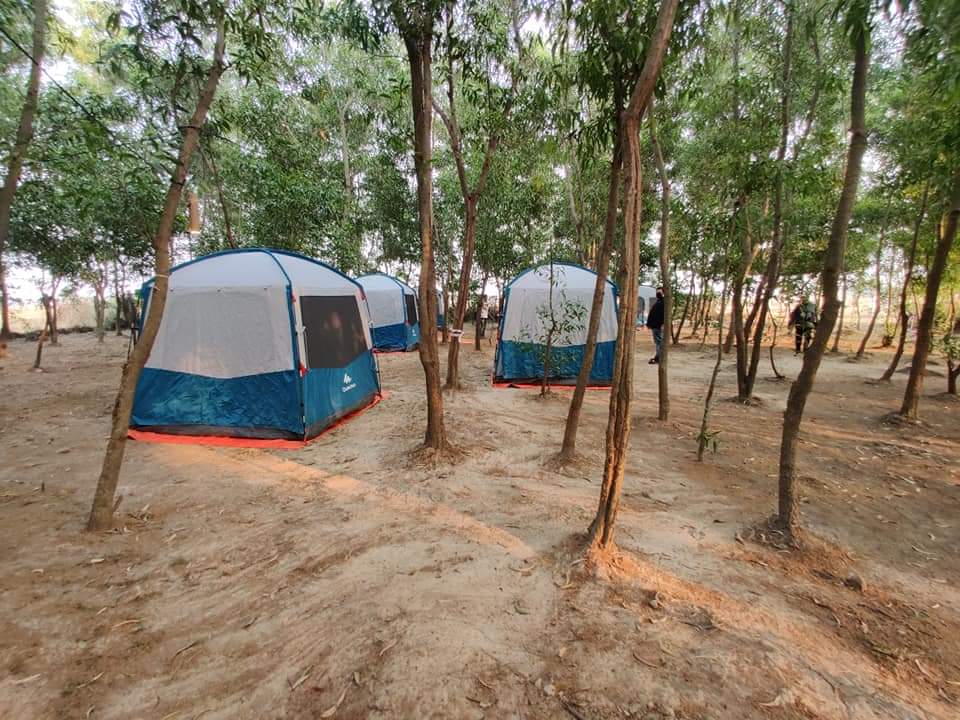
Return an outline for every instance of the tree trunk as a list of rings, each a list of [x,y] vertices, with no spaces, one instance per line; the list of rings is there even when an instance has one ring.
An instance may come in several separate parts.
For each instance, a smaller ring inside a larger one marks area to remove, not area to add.
[[[447,389],[459,389],[459,352],[469,295],[469,283],[475,249],[476,225],[476,200],[469,197],[465,200],[465,209],[463,251],[455,310],[454,324],[449,346],[446,382]]]
[[[914,227],[903,285],[901,293],[899,309],[899,332],[897,349],[887,369],[879,379],[883,382],[889,382],[892,378],[898,367],[905,348],[908,327],[907,304],[907,298],[915,264],[916,253],[921,226],[926,213],[929,183],[925,183],[920,208]]]
[[[202,158],[205,156],[209,158],[209,163],[213,176],[224,221],[225,234],[228,247],[234,249],[238,247],[233,232],[229,209],[223,188],[222,181],[215,160],[213,152],[201,153]]]
[[[846,275],[842,275],[842,286],[840,307],[839,318],[836,331],[831,349],[831,353],[838,353],[840,339],[843,329],[845,308],[847,293],[847,279]]]
[[[678,345],[681,333],[687,319],[691,303],[695,304],[697,299],[695,291],[695,285],[696,275],[692,270],[691,275],[690,287],[684,302],[683,310],[678,325],[671,334],[671,341],[673,345]]]
[[[743,384],[743,399],[749,401],[752,397],[758,372],[764,332],[770,303],[774,296],[779,281],[785,232],[783,226],[784,206],[785,164],[791,120],[790,106],[791,100],[792,51],[794,28],[793,6],[789,2],[786,6],[787,23],[783,46],[783,54],[781,74],[780,135],[776,159],[776,171],[774,189],[773,223],[771,245],[764,276],[764,289],[754,326],[753,343],[749,364]],[[773,367],[773,351],[771,347],[771,364]],[[779,375],[774,366],[774,374]]]
[[[936,312],[938,294],[943,275],[948,263],[949,255],[955,239],[960,211],[960,170],[954,174],[949,210],[945,222],[938,223],[939,233],[935,255],[928,274],[923,308],[917,326],[917,333],[913,358],[902,405],[900,415],[915,421],[918,417],[918,409],[928,357],[932,344],[932,335]],[[953,390],[955,393],[955,377],[953,377]]]
[[[0,190],[0,296],[0,339],[8,339],[10,335],[9,298],[4,257],[10,228],[11,209],[19,181],[26,152],[33,136],[33,122],[38,103],[39,87],[45,48],[45,40],[47,20],[47,0],[34,0],[34,17],[32,41],[32,56],[31,65],[25,98],[22,106],[14,144],[10,151],[6,175],[3,186]]]
[[[891,332],[890,320],[892,313],[892,303],[894,289],[893,282],[894,269],[897,253],[895,245],[892,249],[890,263],[887,270],[887,300],[884,325],[885,327],[885,337],[892,337],[896,332],[896,326]],[[897,325],[899,325],[899,313],[897,319]],[[884,346],[890,344],[885,341]]]
[[[576,439],[582,406],[595,355],[597,337],[606,287],[610,261],[616,229],[622,159],[622,141],[621,122],[618,116],[615,120],[614,145],[610,167],[607,208],[603,239],[597,260],[595,271],[597,275],[588,324],[584,355],[567,416],[563,440],[559,457],[562,463],[572,460],[576,452]],[[619,112],[621,102],[618,96],[615,100],[615,111]],[[634,323],[631,318],[631,330]]]
[[[481,351],[481,319],[480,317],[481,311],[485,304],[486,300],[485,290],[486,284],[489,278],[489,273],[485,271],[483,275],[478,299],[477,310],[475,325],[475,351]],[[486,327],[484,325],[483,330],[484,336],[486,331]]]
[[[670,406],[668,382],[668,367],[669,347],[672,334],[672,308],[673,296],[670,277],[668,269],[670,260],[668,238],[668,229],[671,191],[660,144],[658,140],[653,98],[651,96],[648,113],[653,154],[661,186],[661,214],[659,248],[659,261],[664,300],[663,336],[661,343],[660,358],[658,366],[658,419],[664,421],[668,419]]]
[[[761,276],[760,282],[757,285],[751,310],[746,319],[744,325],[744,333],[745,337],[749,338],[759,310],[760,305],[763,299],[766,282],[766,276]]]
[[[735,279],[732,297],[732,334],[736,341],[736,354],[738,398],[742,403],[749,400],[746,384],[748,372],[747,346],[743,310],[743,294],[746,281],[760,245],[754,246],[750,237],[749,228],[745,233],[741,235],[741,257],[737,275]],[[744,203],[744,217],[748,229],[749,227],[749,210]],[[737,216],[735,208],[734,218]]]
[[[727,284],[725,280],[722,289],[719,321],[720,327],[718,331],[717,354],[704,404],[704,408],[698,440],[697,461],[702,462],[704,453],[710,440],[709,429],[709,417],[717,379],[723,361],[722,329],[726,303],[727,289]]]
[[[221,17],[218,22],[212,65],[199,95],[196,108],[189,122],[183,129],[183,138],[153,242],[155,254],[155,279],[143,332],[124,367],[113,411],[112,426],[87,526],[87,530],[101,530],[110,527],[114,508],[114,497],[123,460],[134,396],[138,379],[151,351],[160,326],[167,297],[168,279],[170,264],[170,240],[183,188],[193,154],[198,144],[200,129],[204,124],[224,68],[225,22]]]
[[[40,370],[41,368],[42,352],[44,343],[46,339],[47,335],[46,329],[43,329],[39,334],[38,338],[34,364],[33,367],[34,370]]]
[[[639,143],[640,121],[652,95],[671,33],[678,0],[662,0],[641,72],[621,122],[625,181],[624,204],[624,253],[625,281],[622,285],[623,296],[618,325],[618,338],[610,400],[610,409],[606,434],[604,471],[597,513],[588,531],[590,545],[600,551],[612,547],[615,522],[618,511],[628,448],[631,423],[630,406],[632,394],[635,333],[634,328],[638,298],[639,252],[642,171]]]
[[[878,241],[877,251],[875,259],[876,266],[875,271],[875,288],[874,307],[870,320],[854,359],[859,359],[864,356],[867,344],[872,334],[882,306],[881,265],[882,253],[887,223],[885,218],[884,224],[881,227],[880,237]]]
[[[427,425],[423,447],[436,451],[449,448],[444,423],[440,368],[436,329],[436,286],[432,223],[432,77],[431,57],[433,32],[431,19],[427,28],[406,28],[404,36],[411,72],[411,86],[414,128],[414,158],[416,171],[420,237],[422,246],[419,291],[421,314],[421,339],[419,345],[419,356],[424,370],[427,400]],[[403,8],[394,4],[394,12],[403,28]]]
[[[820,320],[811,347],[803,356],[803,365],[789,392],[783,425],[779,469],[778,514],[777,523],[790,540],[798,525],[798,512],[795,493],[796,457],[799,432],[807,399],[813,388],[819,366],[834,327],[839,309],[837,286],[845,252],[849,224],[856,199],[863,157],[867,143],[865,123],[865,97],[869,57],[867,49],[866,18],[852,25],[854,49],[854,70],[851,88],[850,139],[842,189],[825,254],[821,277],[824,302]]]
[[[106,278],[104,272],[98,280],[94,287],[95,296],[94,301],[97,343],[103,343],[105,335],[106,290]]]

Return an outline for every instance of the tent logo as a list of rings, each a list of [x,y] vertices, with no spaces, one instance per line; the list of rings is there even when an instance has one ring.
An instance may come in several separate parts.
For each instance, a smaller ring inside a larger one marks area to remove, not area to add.
[[[354,383],[352,379],[346,372],[343,379],[343,383],[342,392],[344,393],[348,392],[356,387],[356,383]]]

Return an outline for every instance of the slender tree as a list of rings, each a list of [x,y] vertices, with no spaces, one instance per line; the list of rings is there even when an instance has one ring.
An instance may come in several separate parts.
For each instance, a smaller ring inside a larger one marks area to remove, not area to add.
[[[920,203],[920,207],[915,221],[899,303],[899,330],[898,345],[890,363],[880,379],[883,382],[889,382],[897,369],[905,348],[909,317],[907,313],[907,297],[911,284],[915,264],[918,241],[923,221],[926,214],[928,197],[929,184],[925,183]]]
[[[130,418],[137,382],[150,353],[159,330],[167,297],[170,265],[170,241],[183,189],[194,152],[198,146],[200,131],[205,122],[223,71],[226,38],[225,20],[222,15],[217,21],[212,61],[188,124],[184,127],[182,140],[153,242],[155,257],[155,279],[142,335],[124,366],[112,416],[112,426],[87,526],[88,531],[101,530],[110,527],[114,510],[114,498],[125,451]]]
[[[638,298],[639,258],[639,227],[641,200],[641,164],[639,142],[640,123],[654,90],[673,29],[678,0],[662,0],[654,29],[650,37],[643,66],[622,119],[622,137],[625,179],[624,202],[624,259],[625,277],[619,321],[617,350],[610,396],[610,409],[606,434],[605,463],[598,510],[587,533],[591,546],[603,551],[612,547],[616,518],[618,513],[631,425],[630,407],[631,401],[635,338],[634,325]]]
[[[857,2],[850,12],[847,21],[853,47],[854,60],[853,77],[851,86],[850,137],[842,188],[834,217],[821,271],[823,306],[821,317],[810,348],[803,356],[803,363],[799,375],[790,388],[784,418],[780,457],[777,526],[791,540],[798,526],[798,514],[795,490],[796,452],[804,410],[839,312],[838,281],[842,266],[849,226],[859,185],[862,161],[867,145],[865,114],[867,75],[869,60],[868,46],[870,31],[867,4]]]
[[[654,159],[661,185],[660,204],[661,209],[659,247],[659,263],[664,306],[663,330],[665,334],[662,341],[658,371],[658,419],[664,421],[668,419],[670,407],[668,380],[668,363],[672,324],[672,310],[673,296],[669,271],[670,259],[668,237],[670,206],[670,184],[665,165],[661,146],[658,137],[653,96],[651,96],[648,112],[651,142]]]
[[[913,359],[903,400],[900,411],[901,416],[913,420],[918,418],[919,403],[928,358],[932,344],[932,335],[940,286],[957,232],[958,219],[960,219],[960,169],[954,175],[947,216],[938,224],[938,234],[935,255],[928,274],[923,308],[917,326],[917,336]]]
[[[47,11],[47,0],[34,0],[33,5],[34,15],[32,41],[32,50],[29,59],[31,63],[26,93],[20,114],[15,141],[8,157],[7,170],[3,186],[0,190],[0,339],[7,339],[10,335],[9,298],[4,255],[6,251],[10,228],[11,210],[19,182],[25,157],[34,133],[34,119],[38,104],[40,80],[46,45]]]
[[[432,48],[434,37],[434,27],[440,4],[434,0],[419,0],[410,4],[394,0],[390,5],[391,12],[399,29],[407,52],[411,76],[411,88],[414,134],[414,162],[417,181],[417,198],[421,252],[419,288],[421,331],[419,354],[425,377],[427,400],[427,425],[424,441],[424,449],[435,452],[449,449],[444,421],[439,354],[436,329],[437,308],[435,263],[433,237],[432,180]]]

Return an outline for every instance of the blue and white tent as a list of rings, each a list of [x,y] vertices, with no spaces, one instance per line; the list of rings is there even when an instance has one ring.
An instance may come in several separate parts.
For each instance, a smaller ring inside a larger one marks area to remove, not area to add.
[[[371,320],[374,348],[383,351],[408,351],[414,349],[419,342],[420,330],[416,294],[412,288],[396,278],[382,273],[374,273],[359,277],[357,281],[363,288],[366,295]]]
[[[361,286],[336,270],[302,255],[270,249],[240,249],[210,254],[171,269],[167,300],[156,341],[137,385],[131,425],[137,429],[175,434],[298,439],[312,438],[342,417],[373,402],[381,390],[369,330],[368,313]],[[143,297],[147,298],[146,317],[154,280],[144,284]]]
[[[535,381],[542,377],[545,349],[547,309],[553,304],[554,312],[573,311],[578,304],[582,318],[579,328],[563,337],[555,337],[550,366],[550,382],[574,382],[582,366],[590,311],[597,275],[592,271],[574,264],[554,262],[552,268],[549,264],[524,271],[505,287],[503,311],[500,320],[493,381],[500,383],[519,383]],[[594,385],[609,385],[612,378],[618,327],[617,290],[613,282],[607,281],[600,319],[595,356],[589,382]]]

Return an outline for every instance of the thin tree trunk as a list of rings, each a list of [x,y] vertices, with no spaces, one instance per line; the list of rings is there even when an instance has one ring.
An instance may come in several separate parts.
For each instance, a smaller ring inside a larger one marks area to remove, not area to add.
[[[22,106],[14,144],[10,151],[4,184],[0,191],[0,296],[0,339],[8,339],[10,335],[9,299],[6,272],[5,256],[10,227],[11,209],[20,178],[24,159],[29,145],[33,137],[33,121],[37,110],[42,64],[46,47],[45,42],[47,19],[47,0],[33,0],[34,13],[31,66],[25,98]]]
[[[576,440],[582,406],[594,359],[603,301],[606,291],[607,279],[616,228],[622,160],[622,136],[621,119],[615,117],[614,145],[610,167],[606,218],[603,239],[596,265],[596,280],[589,318],[583,359],[568,412],[562,445],[559,456],[560,462],[569,462],[576,454]],[[616,97],[615,102],[616,112],[619,112],[620,98]]]
[[[794,31],[793,5],[785,3],[787,22],[782,54],[780,112],[780,136],[776,159],[771,247],[764,276],[764,292],[759,305],[758,315],[755,321],[752,351],[743,384],[744,401],[752,398],[758,372],[764,332],[770,304],[777,288],[781,268],[784,237],[784,202],[785,168],[790,126],[791,83],[792,69],[792,47]],[[771,364],[773,367],[773,355],[771,350]],[[779,375],[774,366],[774,374]]]
[[[704,408],[698,440],[697,461],[702,462],[704,452],[710,440],[709,431],[709,417],[717,379],[722,364],[723,356],[722,334],[723,320],[726,305],[727,283],[725,279],[721,296],[720,315],[717,348],[717,354],[704,404]]]
[[[437,309],[434,252],[432,232],[432,79],[431,55],[433,38],[432,17],[425,27],[410,27],[405,20],[405,8],[399,3],[394,3],[393,12],[404,32],[404,40],[408,55],[411,72],[411,85],[414,131],[414,154],[417,188],[420,238],[422,249],[419,290],[422,326],[419,354],[424,371],[427,400],[427,425],[423,447],[437,452],[449,448],[444,421],[439,356],[436,331],[436,313]]]
[[[865,98],[869,59],[865,21],[852,25],[854,48],[854,70],[851,88],[850,139],[842,189],[824,258],[822,281],[824,304],[811,348],[803,355],[803,365],[797,378],[790,388],[784,418],[779,466],[778,511],[777,524],[790,539],[798,526],[798,512],[795,492],[796,454],[800,428],[807,399],[813,388],[819,366],[834,327],[839,309],[837,286],[845,251],[849,225],[856,199],[863,157],[867,143],[865,120]]]
[[[678,345],[682,330],[686,322],[691,304],[696,303],[697,297],[695,291],[695,286],[696,274],[691,270],[691,277],[690,288],[685,299],[682,313],[677,328],[671,334],[671,340],[674,345]]]
[[[744,325],[744,335],[749,338],[761,304],[763,299],[766,282],[766,278],[764,274],[757,285],[751,310],[746,319]]]
[[[170,262],[170,240],[183,188],[193,154],[198,144],[200,129],[204,124],[224,68],[225,22],[221,17],[218,22],[212,65],[199,95],[195,111],[183,131],[183,138],[153,242],[155,254],[155,279],[143,332],[130,357],[124,366],[113,412],[112,427],[87,526],[87,530],[101,530],[110,527],[114,508],[114,497],[123,460],[129,424],[137,382],[157,336],[166,303]]]
[[[41,365],[43,346],[47,336],[46,328],[39,332],[36,350],[35,359],[33,367],[34,370],[41,370]]]
[[[881,232],[878,242],[877,251],[875,259],[876,266],[875,271],[875,289],[874,306],[871,318],[854,359],[859,359],[864,356],[867,344],[872,334],[882,306],[881,266],[882,254],[887,224],[885,217],[884,223],[881,227]],[[888,200],[888,213],[890,200]]]
[[[960,211],[960,170],[954,176],[949,210],[945,222],[938,223],[939,232],[935,255],[928,274],[923,308],[917,326],[917,334],[913,358],[902,405],[900,411],[901,416],[914,420],[918,419],[918,409],[928,357],[932,344],[932,335],[936,312],[939,289],[949,259],[949,255],[955,239]]]
[[[887,369],[879,379],[883,382],[889,382],[892,378],[898,367],[905,348],[908,327],[907,304],[907,297],[911,283],[914,268],[919,235],[926,212],[928,197],[928,189],[929,183],[925,183],[919,212],[915,222],[899,305],[899,332],[897,349]]]
[[[836,331],[831,349],[831,353],[838,353],[840,339],[843,329],[845,309],[847,293],[847,279],[846,275],[842,275],[842,286],[840,307],[839,318]]]
[[[211,150],[206,153],[201,153],[202,158],[208,158],[213,177],[217,191],[220,206],[224,221],[225,234],[228,247],[234,249],[238,247],[234,236],[229,209],[224,191],[221,177],[216,164],[214,155]]]
[[[660,6],[656,24],[648,46],[644,64],[621,123],[625,179],[624,208],[624,251],[625,281],[622,286],[624,292],[618,326],[619,330],[605,446],[605,464],[598,509],[588,533],[591,546],[603,551],[611,547],[619,505],[628,448],[631,423],[630,407],[632,392],[635,337],[634,327],[638,299],[639,251],[642,173],[639,143],[640,121],[652,95],[669,41],[678,0],[663,0]]]
[[[732,334],[736,341],[736,359],[737,371],[738,399],[742,402],[749,400],[746,385],[748,370],[747,346],[743,310],[743,294],[746,281],[760,245],[754,246],[750,238],[749,225],[749,210],[744,203],[744,215],[747,231],[741,235],[741,259],[734,285],[732,296]]]
[[[475,351],[481,351],[481,320],[480,315],[486,301],[485,289],[489,276],[488,272],[484,271],[479,292],[475,323]],[[486,331],[486,327],[484,325],[483,330],[484,336]]]
[[[773,327],[773,334],[769,351],[770,365],[776,379],[781,380],[785,379],[785,376],[780,373],[775,363],[775,350],[777,342],[778,326],[774,313],[770,312],[769,315],[770,322]]]
[[[670,260],[668,238],[668,229],[671,191],[660,144],[658,140],[653,96],[647,109],[650,126],[651,143],[655,162],[661,185],[661,214],[659,248],[659,260],[664,299],[664,313],[660,357],[658,367],[658,419],[664,421],[668,419],[670,407],[668,380],[668,369],[669,347],[672,336],[672,310],[673,294],[668,270]]]

